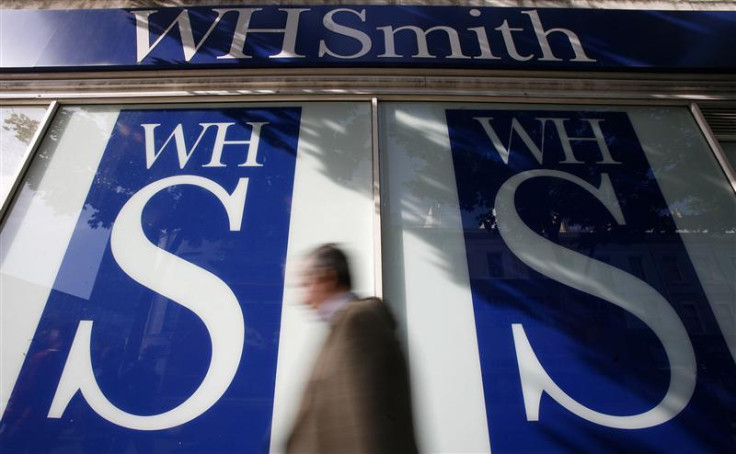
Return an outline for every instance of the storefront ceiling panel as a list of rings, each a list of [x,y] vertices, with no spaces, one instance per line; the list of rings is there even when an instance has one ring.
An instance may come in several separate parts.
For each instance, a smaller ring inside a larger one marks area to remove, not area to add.
[[[421,76],[410,70],[364,70],[362,75],[352,75],[349,70],[313,69],[293,73],[289,70],[273,70],[269,75],[260,70],[247,71],[233,70],[205,70],[165,72],[65,73],[44,74],[54,77],[35,77],[17,74],[5,74],[0,99],[16,102],[37,102],[44,99],[78,100],[97,100],[146,98],[217,99],[252,97],[263,99],[275,97],[363,98],[372,96],[389,97],[468,97],[476,99],[484,97],[509,98],[601,101],[606,102],[660,102],[671,103],[736,101],[736,81],[729,75],[718,74],[698,75],[635,75],[624,78],[612,73],[574,73],[554,72],[523,72],[467,71],[462,73],[443,70],[425,70]]]

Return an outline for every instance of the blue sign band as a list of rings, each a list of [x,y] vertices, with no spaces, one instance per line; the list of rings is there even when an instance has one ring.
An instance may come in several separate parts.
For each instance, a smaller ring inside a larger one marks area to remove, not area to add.
[[[629,69],[732,72],[736,67],[736,51],[728,38],[736,34],[736,11],[646,11],[405,6],[344,6],[274,7],[165,8],[152,10],[103,10],[47,11],[9,10],[0,14],[2,70],[36,70],[218,68],[370,67],[583,70],[618,70]]]

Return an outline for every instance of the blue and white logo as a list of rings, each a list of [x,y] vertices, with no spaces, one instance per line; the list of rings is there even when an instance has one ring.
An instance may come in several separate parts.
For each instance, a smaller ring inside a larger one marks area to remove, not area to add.
[[[283,280],[300,118],[300,108],[121,110],[90,190],[26,360],[4,416],[0,441],[4,452],[47,452],[67,446],[83,452],[123,452],[131,445],[139,452],[165,451],[198,452],[255,452],[268,447],[281,313]],[[90,253],[103,256],[97,269],[81,266]],[[85,298],[70,289],[83,284],[92,289]],[[89,240],[102,232],[110,239],[102,243]]]
[[[734,366],[718,328],[704,330],[685,325],[693,306],[703,318],[703,326],[717,327],[680,235],[627,114],[609,112],[464,110],[446,111],[467,249],[490,435],[494,452],[542,451],[547,452],[729,452],[733,450]],[[676,264],[676,272],[661,273]]]

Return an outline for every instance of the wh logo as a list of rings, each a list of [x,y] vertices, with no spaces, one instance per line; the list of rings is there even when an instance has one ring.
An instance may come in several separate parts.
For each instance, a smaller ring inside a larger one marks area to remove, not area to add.
[[[228,129],[236,123],[200,123],[201,130],[194,144],[188,150],[182,123],[177,125],[160,148],[156,151],[155,142],[155,133],[160,124],[141,124],[145,132],[145,145],[146,167],[150,169],[169,144],[174,141],[180,169],[184,169],[191,157],[197,149],[209,129],[213,127],[216,129],[216,136],[212,146],[212,153],[211,160],[202,167],[226,167],[222,162],[224,146],[247,145],[246,158],[238,167],[259,167],[263,166],[257,161],[261,130],[269,122],[247,122],[252,129],[251,139],[247,140],[226,140]]]
[[[522,324],[511,324],[527,420],[538,421],[541,398],[545,393],[570,412],[593,423],[619,429],[641,429],[663,424],[678,415],[690,402],[696,385],[697,367],[694,349],[684,325],[670,303],[658,291],[642,280],[613,266],[561,246],[537,233],[524,223],[517,209],[516,192],[525,182],[539,178],[551,178],[569,182],[593,196],[613,218],[618,225],[625,225],[626,221],[609,175],[603,172],[598,187],[571,173],[543,168],[519,172],[503,183],[495,197],[494,209],[499,232],[511,252],[525,264],[539,273],[567,286],[609,302],[637,317],[653,332],[662,344],[670,364],[670,384],[661,401],[648,411],[632,415],[613,415],[600,412],[583,405],[568,394],[550,377],[535,352]],[[601,127],[602,119],[584,118],[579,120],[587,124],[592,136],[570,137],[566,124],[571,118],[535,118],[540,125],[540,137],[533,137],[516,117],[512,118],[511,127],[504,144],[493,124],[493,117],[473,117],[482,127],[493,148],[505,165],[509,164],[512,141],[516,138],[520,139],[536,161],[542,165],[545,151],[545,128],[550,122],[556,130],[564,157],[558,164],[575,165],[590,162],[601,165],[617,165],[622,163],[613,158]],[[573,147],[574,143],[591,142],[597,145],[598,156],[581,156]],[[614,276],[615,286],[605,276]]]
[[[239,301],[229,286],[217,276],[159,247],[147,238],[142,225],[143,211],[150,200],[157,194],[175,186],[188,185],[201,189],[214,196],[226,212],[230,231],[236,232],[241,230],[250,178],[240,178],[234,190],[230,193],[215,181],[196,175],[178,175],[160,179],[149,184],[138,191],[127,201],[118,214],[111,231],[110,245],[114,259],[122,271],[135,281],[151,290],[192,311],[204,325],[211,340],[211,359],[206,374],[197,388],[186,400],[171,410],[156,415],[137,415],[122,410],[109,400],[97,383],[91,357],[93,320],[80,321],[48,415],[51,418],[61,418],[73,397],[79,392],[95,412],[110,422],[127,428],[141,430],[161,430],[181,425],[198,417],[218,401],[229,387],[238,369],[244,346],[245,324]],[[145,160],[147,170],[151,168],[168,148],[175,148],[179,168],[184,169],[196,151],[205,147],[204,141],[210,138],[207,148],[212,150],[209,161],[201,167],[227,167],[222,161],[224,150],[244,155],[237,167],[262,167],[258,155],[261,130],[269,122],[250,122],[251,135],[248,140],[228,140],[228,132],[235,123],[198,123],[200,130],[193,144],[187,145],[184,124],[177,124],[160,147],[156,148],[156,132],[161,125],[153,123],[140,124],[145,134]]]

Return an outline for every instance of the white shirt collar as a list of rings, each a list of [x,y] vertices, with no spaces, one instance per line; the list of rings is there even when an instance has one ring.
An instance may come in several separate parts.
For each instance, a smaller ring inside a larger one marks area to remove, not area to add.
[[[322,321],[331,322],[337,312],[346,304],[350,301],[356,298],[355,295],[350,292],[346,292],[337,295],[323,302],[317,309],[317,315]]]

